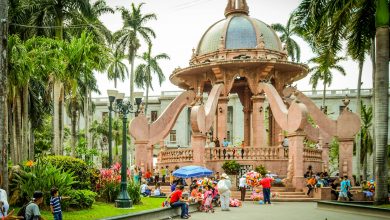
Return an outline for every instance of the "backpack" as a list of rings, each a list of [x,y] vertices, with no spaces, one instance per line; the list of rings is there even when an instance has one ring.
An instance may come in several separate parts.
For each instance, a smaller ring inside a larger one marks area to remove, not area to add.
[[[33,202],[29,202],[26,204],[18,211],[17,216],[21,216],[21,217],[25,218],[26,214],[26,209],[28,205],[32,203]]]

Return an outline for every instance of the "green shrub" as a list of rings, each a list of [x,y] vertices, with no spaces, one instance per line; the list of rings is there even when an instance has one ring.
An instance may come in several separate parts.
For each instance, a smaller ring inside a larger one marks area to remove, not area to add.
[[[75,176],[75,180],[78,182],[72,186],[73,189],[94,189],[93,183],[96,182],[96,178],[99,178],[94,176],[95,170],[93,169],[88,167],[88,166],[85,162],[80,159],[75,158],[67,156],[48,156],[43,159],[48,162],[49,162],[55,166],[55,167],[59,168],[64,171],[69,172],[73,172]]]
[[[135,181],[129,181],[128,187],[127,190],[130,197],[134,205],[135,204],[139,204],[141,203],[141,199],[140,186],[139,184],[134,182]]]
[[[231,175],[237,175],[239,173],[241,165],[237,162],[234,160],[230,160],[232,161],[227,161],[223,164],[222,168],[226,174]]]
[[[65,172],[57,168],[50,163],[46,161],[39,160],[34,164],[31,163],[29,166],[22,166],[12,171],[12,175],[10,187],[12,193],[10,197],[10,205],[20,205],[25,203],[32,198],[33,192],[38,190],[44,192],[44,208],[48,208],[50,197],[50,190],[54,187],[58,188],[60,193],[65,195],[70,193],[72,185],[76,183],[72,172]]]
[[[263,176],[265,176],[267,173],[267,171],[265,167],[266,166],[260,165],[256,167],[255,170],[255,171],[259,173]]]
[[[95,192],[88,190],[71,190],[68,195],[65,195],[70,197],[70,199],[68,200],[61,200],[63,201],[61,205],[62,205],[63,209],[71,208],[74,209],[80,209],[91,208],[94,202],[95,202],[95,198],[97,194]]]
[[[106,202],[115,202],[115,201],[119,194],[120,190],[120,183],[118,182],[107,182],[107,183],[103,185],[101,189],[99,191],[99,196]]]

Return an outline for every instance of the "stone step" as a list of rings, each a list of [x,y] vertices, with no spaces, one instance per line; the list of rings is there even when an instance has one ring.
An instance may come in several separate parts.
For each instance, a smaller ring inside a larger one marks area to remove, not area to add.
[[[305,195],[305,193],[303,192],[281,192],[277,194],[281,195]]]

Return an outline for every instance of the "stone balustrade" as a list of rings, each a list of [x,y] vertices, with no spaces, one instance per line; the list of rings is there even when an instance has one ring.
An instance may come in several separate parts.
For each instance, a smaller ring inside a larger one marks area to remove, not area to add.
[[[304,148],[304,152],[303,153],[305,162],[306,161],[321,161],[322,159],[322,150],[318,149],[306,148]]]
[[[233,147],[235,148],[229,147],[227,148],[222,147],[218,148],[205,148],[205,157],[206,161],[232,160],[266,160],[287,159],[288,157],[288,150],[286,151],[281,147]]]
[[[191,149],[175,149],[171,150],[160,151],[158,158],[159,158],[159,163],[181,162],[189,162],[193,161],[193,150]]]
[[[205,148],[205,161],[210,162],[214,161],[235,160],[239,161],[264,160],[288,160],[288,148],[278,147],[230,147],[226,148],[222,147],[216,148]],[[190,147],[189,149],[174,149],[162,151],[158,155],[159,163],[186,162],[193,162],[193,151]],[[308,148],[304,148],[304,153],[303,151],[305,161],[322,161],[322,150]]]

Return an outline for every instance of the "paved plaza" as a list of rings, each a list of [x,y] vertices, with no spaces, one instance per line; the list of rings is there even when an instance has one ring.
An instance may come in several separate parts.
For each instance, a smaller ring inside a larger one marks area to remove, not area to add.
[[[383,218],[364,215],[360,213],[334,212],[336,211],[325,210],[317,208],[317,204],[313,202],[311,203],[303,203],[301,202],[297,203],[293,202],[285,203],[278,203],[276,202],[271,205],[260,205],[249,202],[245,202],[241,208],[231,208],[231,211],[227,212],[223,212],[217,207],[215,213],[192,213],[191,220],[203,220],[207,219],[220,220],[256,220],[260,219],[275,220],[323,220],[378,220]]]

